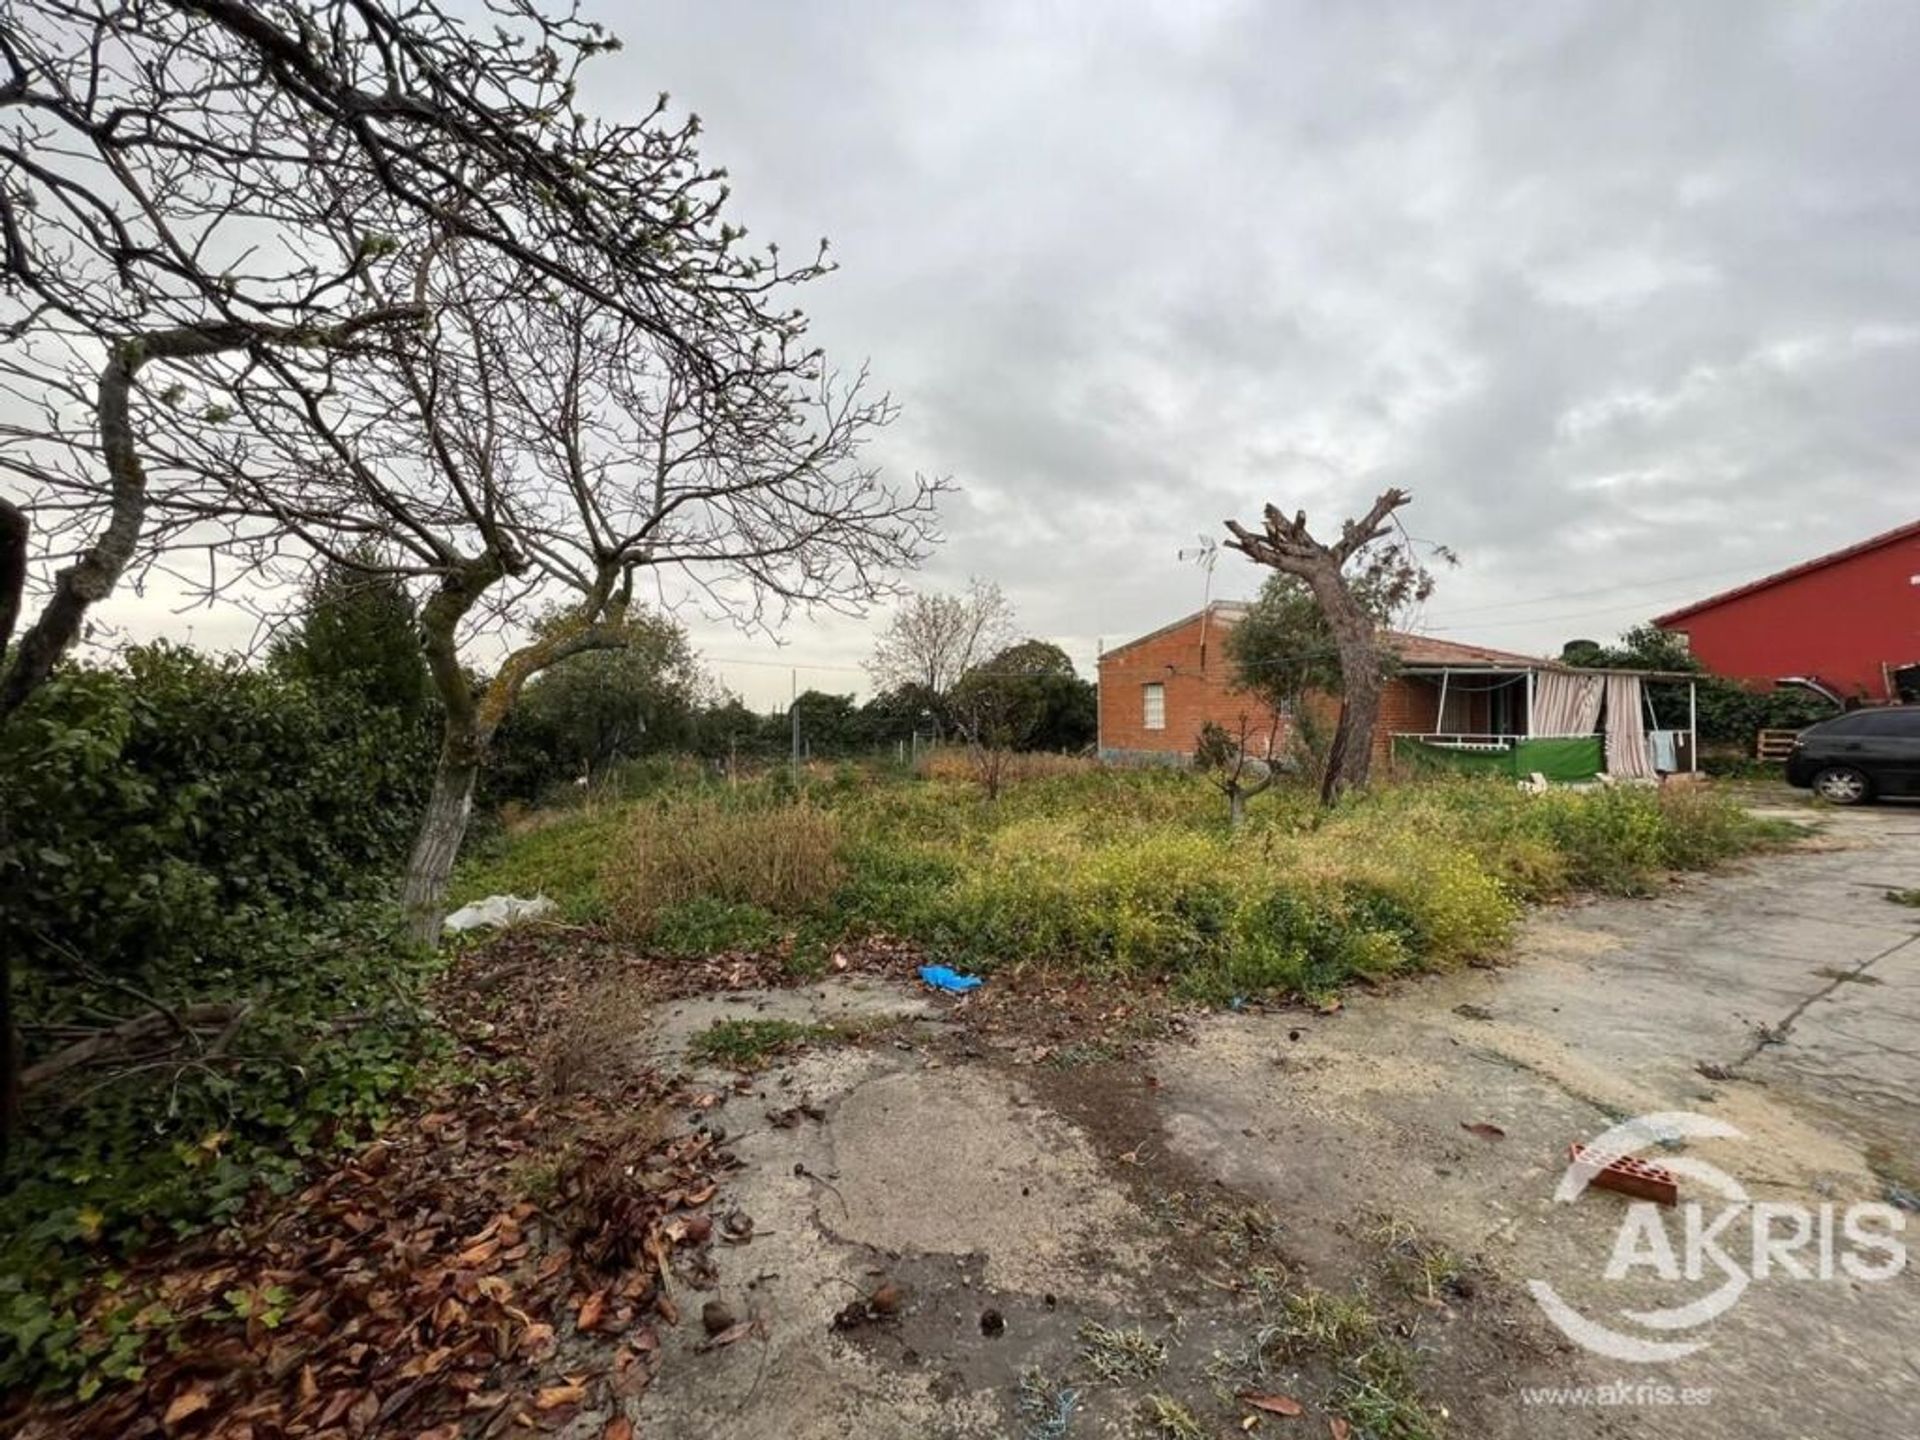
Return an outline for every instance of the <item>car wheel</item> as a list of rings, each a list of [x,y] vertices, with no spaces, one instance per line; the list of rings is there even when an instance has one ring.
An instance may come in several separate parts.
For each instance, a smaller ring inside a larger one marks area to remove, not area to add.
[[[1822,798],[1837,805],[1849,805],[1861,803],[1871,797],[1871,786],[1867,776],[1859,770],[1849,767],[1828,767],[1814,775],[1812,789]]]

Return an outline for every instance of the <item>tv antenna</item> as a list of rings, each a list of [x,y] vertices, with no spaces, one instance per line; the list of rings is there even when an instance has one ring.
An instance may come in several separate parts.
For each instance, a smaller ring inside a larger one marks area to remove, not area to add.
[[[1181,562],[1197,563],[1203,572],[1203,601],[1201,613],[1200,646],[1200,667],[1204,671],[1206,665],[1208,633],[1211,609],[1211,586],[1214,569],[1220,553],[1220,547],[1217,540],[1203,533],[1197,536],[1197,546],[1179,549],[1176,556]]]

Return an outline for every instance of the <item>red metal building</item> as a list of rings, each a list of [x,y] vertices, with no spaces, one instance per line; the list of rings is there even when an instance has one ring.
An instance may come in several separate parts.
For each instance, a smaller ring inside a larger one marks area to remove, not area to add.
[[[1766,685],[1791,677],[1815,680],[1844,698],[1893,701],[1920,685],[1920,520],[1655,618],[1656,627],[1687,635],[1691,653],[1715,674]]]

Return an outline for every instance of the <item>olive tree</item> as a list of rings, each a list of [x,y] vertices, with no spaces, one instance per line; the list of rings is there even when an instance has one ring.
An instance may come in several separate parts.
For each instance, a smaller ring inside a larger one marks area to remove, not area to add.
[[[1380,617],[1430,593],[1433,581],[1394,516],[1412,497],[1396,487],[1381,494],[1362,518],[1343,522],[1337,539],[1323,543],[1310,532],[1304,511],[1289,517],[1273,505],[1266,506],[1259,531],[1228,520],[1229,547],[1306,587],[1330,643],[1312,655],[1313,626],[1303,627],[1309,644],[1288,641],[1271,659],[1298,662],[1302,684],[1311,684],[1329,657],[1336,666],[1341,709],[1322,775],[1321,800],[1330,805],[1349,789],[1367,785],[1387,659],[1378,632]],[[1279,673],[1263,678],[1267,687],[1287,684]]]

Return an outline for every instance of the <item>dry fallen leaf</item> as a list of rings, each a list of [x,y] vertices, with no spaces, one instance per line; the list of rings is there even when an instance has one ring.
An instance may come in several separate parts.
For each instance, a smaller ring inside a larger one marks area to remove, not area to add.
[[[704,1214],[682,1214],[671,1219],[664,1228],[667,1237],[676,1244],[688,1243],[697,1244],[709,1239],[712,1229],[712,1219]]]
[[[1350,1426],[1348,1421],[1341,1417],[1330,1417],[1329,1422],[1329,1428],[1331,1440],[1349,1440],[1350,1432]]]
[[[349,1430],[356,1435],[363,1435],[371,1428],[378,1416],[380,1407],[380,1397],[374,1390],[368,1389],[349,1409],[346,1417]]]
[[[537,1409],[544,1411],[584,1402],[587,1393],[584,1384],[567,1383],[541,1389],[534,1400]]]
[[[576,1319],[578,1329],[582,1332],[589,1332],[597,1328],[606,1310],[607,1294],[604,1289],[591,1294],[580,1304]]]
[[[472,1246],[454,1257],[454,1265],[464,1268],[477,1268],[493,1259],[501,1248],[502,1241],[496,1236]]]
[[[1268,1394],[1241,1392],[1238,1397],[1244,1403],[1258,1410],[1282,1416],[1294,1417],[1303,1414],[1303,1407],[1299,1401],[1288,1395],[1276,1393]]]
[[[1468,1132],[1487,1140],[1499,1140],[1505,1138],[1506,1132],[1498,1126],[1485,1122],[1461,1122],[1461,1127]]]
[[[206,1385],[196,1385],[176,1396],[164,1412],[163,1423],[170,1427],[206,1410],[211,1403],[211,1391]]]
[[[602,1433],[602,1440],[633,1440],[634,1434],[632,1423],[623,1416],[616,1416],[608,1421]]]

